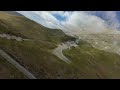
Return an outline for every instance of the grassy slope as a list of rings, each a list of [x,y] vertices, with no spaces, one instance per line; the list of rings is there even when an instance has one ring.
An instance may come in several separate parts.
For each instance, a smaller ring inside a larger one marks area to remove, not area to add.
[[[60,43],[61,41],[65,41],[69,39],[71,39],[73,38],[63,33],[63,31],[54,29],[51,29],[44,27],[37,23],[31,20],[24,17],[17,16],[13,16],[5,13],[0,12],[0,33],[8,33],[23,37],[32,39],[37,40],[44,40],[56,43]]]
[[[23,15],[15,11],[1,11],[11,15],[17,16],[21,16],[25,17]]]
[[[28,69],[33,72],[36,77],[39,78],[120,78],[120,73],[119,69],[120,57],[119,55],[102,51],[97,49],[95,49],[89,44],[85,42],[83,43],[81,42],[78,48],[73,48],[64,52],[67,57],[69,57],[72,62],[71,64],[67,64],[63,62],[58,58],[50,53],[50,50],[57,46],[53,45],[55,44],[51,45],[50,42],[38,41],[28,41],[18,42],[4,39],[0,39],[0,48],[4,49],[4,51],[9,52],[14,58]],[[48,44],[49,42],[49,46]]]
[[[18,42],[10,40],[2,39],[0,39],[0,48],[1,48],[8,53],[24,66],[29,70],[38,78],[49,78],[47,79],[54,78],[83,78],[80,73],[79,73],[77,68],[68,64],[67,64],[52,54],[51,55],[50,51],[53,47],[54,49],[53,45],[49,46],[44,44],[48,44],[46,43],[42,44],[42,42],[38,41],[28,41]]]
[[[71,64],[67,64],[55,56],[51,54],[50,50],[56,47],[56,43],[60,43],[64,41],[71,39],[75,39],[64,34],[62,31],[58,30],[54,30],[46,28],[36,23],[35,22],[24,17],[15,16],[11,16],[7,14],[3,13],[0,13],[0,33],[8,33],[23,37],[32,39],[32,41],[25,41],[19,42],[11,40],[3,39],[0,38],[0,48],[7,52],[8,53],[14,58],[22,65],[26,67],[26,69],[30,70],[37,78],[119,78],[120,76],[119,68],[119,64],[120,56],[119,56],[115,54],[102,51],[93,48],[87,43],[80,44],[79,48],[74,48],[70,50],[64,51],[65,55],[69,57],[72,61],[72,63]]]
[[[16,68],[8,62],[3,58],[0,56],[0,79],[16,79],[14,78],[23,79],[27,79],[27,77],[23,75],[20,71],[16,70],[18,69]]]
[[[55,30],[46,28],[24,17],[13,16],[9,16],[9,15],[4,13],[0,13],[0,33],[8,33],[23,37],[29,38],[33,40],[27,41],[19,42],[11,40],[3,39],[0,38],[0,48],[7,52],[21,64],[34,73],[34,75],[38,78],[73,78],[73,75],[76,79],[78,77],[82,78],[79,73],[76,72],[77,70],[71,66],[68,65],[61,60],[55,56],[51,54],[50,50],[56,47],[56,43],[60,43],[66,41],[66,40],[75,39],[71,37],[66,35],[60,30]]]
[[[79,45],[79,47],[73,48],[69,50],[65,50],[64,53],[73,63],[72,64],[78,68],[79,68],[80,72],[82,72],[86,79],[87,78],[120,78],[120,56],[116,54],[103,51],[93,48],[89,43],[82,41]]]

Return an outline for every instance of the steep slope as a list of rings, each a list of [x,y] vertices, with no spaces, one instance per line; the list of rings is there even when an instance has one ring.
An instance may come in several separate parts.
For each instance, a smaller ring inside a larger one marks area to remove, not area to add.
[[[26,38],[37,40],[52,41],[55,43],[60,43],[61,41],[65,41],[71,38],[73,38],[63,33],[63,31],[59,30],[46,28],[35,22],[24,17],[12,16],[2,12],[0,12],[0,33],[5,33],[12,34]]]
[[[52,53],[52,52],[57,46],[60,43],[71,40],[75,40],[76,39],[72,37],[67,35],[62,31],[61,30],[45,28],[37,23],[24,17],[19,16],[15,16],[0,12],[0,33],[4,35],[4,33],[12,35],[19,36],[29,40],[19,41],[13,40],[0,37],[0,49],[1,49],[7,53],[13,58],[27,70],[31,72],[36,78],[45,79],[64,79],[85,78],[120,78],[120,69],[119,71],[120,65],[119,66],[120,60],[120,56],[116,54],[103,51],[96,49],[93,47],[88,43],[81,40],[78,47],[73,47],[69,49],[63,51],[64,55],[70,59],[71,63],[70,64],[66,63],[53,54]],[[17,72],[16,75],[20,75]],[[14,78],[18,78],[20,77],[16,77]]]
[[[0,55],[0,79],[17,79],[15,78],[22,79],[27,79],[27,77],[21,73],[18,69],[8,62],[2,57]]]
[[[98,78],[103,79],[108,78],[110,79],[115,78],[113,79],[118,78],[120,78],[120,56],[116,54],[107,52],[93,48],[90,44],[84,41],[82,41],[79,43],[79,47],[74,47],[68,50],[65,50],[64,53],[73,63],[72,64],[79,69],[79,73],[80,71],[84,76],[86,78],[94,78],[92,79]]]
[[[55,48],[56,46],[53,44],[49,42],[39,41],[25,41],[19,42],[11,40],[4,39],[0,39],[0,48],[4,50],[6,52],[18,62],[28,70],[34,74],[35,76],[35,77],[43,79],[48,79],[46,78],[51,79],[62,78],[66,79],[64,78],[83,78],[76,68],[71,65],[68,64],[64,62],[57,57],[51,53],[51,50]]]
[[[7,13],[11,15],[19,16],[23,16],[24,17],[23,15],[15,11],[1,11]]]
[[[14,16],[9,16],[8,14],[2,13],[0,14],[0,18],[1,22],[0,26],[1,30],[1,33],[6,33],[25,38],[29,38],[31,40],[25,41],[23,41],[19,42],[15,40],[11,40],[4,38],[0,38],[0,48],[10,55],[12,57],[24,67],[29,71],[33,73],[37,78],[82,78],[80,74],[80,73],[75,72],[77,71],[77,69],[61,61],[61,60],[51,53],[51,50],[55,48],[57,46],[54,44],[60,43],[63,41],[74,39],[74,38],[64,34],[61,30],[52,30],[44,27],[26,18]],[[14,21],[13,25],[10,24]],[[19,20],[15,22],[16,19]],[[15,27],[14,25],[15,24]],[[21,28],[23,29],[20,29]]]

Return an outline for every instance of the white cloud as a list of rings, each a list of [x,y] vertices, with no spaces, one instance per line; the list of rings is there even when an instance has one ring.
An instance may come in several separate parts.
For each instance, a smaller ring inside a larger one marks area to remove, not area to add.
[[[57,28],[61,29],[66,32],[69,33],[67,32],[74,34],[79,34],[82,32],[80,31],[95,32],[100,32],[106,30],[109,23],[111,26],[111,27],[115,28],[119,27],[119,24],[117,19],[116,12],[114,11],[76,11],[72,12],[58,11],[18,11],[18,12],[35,21],[47,27],[52,28]],[[66,20],[64,21],[60,21],[53,16],[53,14],[56,14],[66,17]],[[101,13],[103,18],[96,16],[97,13]],[[106,18],[107,20],[107,21],[105,20]]]
[[[113,27],[111,28],[117,29],[119,26],[119,22],[117,18],[116,12],[114,11],[109,11],[111,12],[108,11],[105,13],[108,20],[108,22],[110,25],[111,26]]]
[[[26,17],[31,19],[47,27],[52,28],[57,28],[55,27],[59,25],[59,21],[50,14],[49,12],[45,11],[17,11],[20,13],[26,16]]]
[[[95,15],[99,14],[101,19],[105,20],[105,24],[106,23],[109,25],[107,26],[113,29],[118,29],[120,26],[117,14],[117,11],[91,11],[93,12],[89,11],[88,14]]]
[[[72,31],[71,32],[79,34],[82,30],[90,32],[99,32],[105,29],[106,27],[105,22],[104,24],[104,20],[103,20],[98,17],[91,15],[90,15],[85,12],[73,12],[72,14],[67,21],[62,23],[64,26],[65,24],[65,27],[69,28],[67,29]]]

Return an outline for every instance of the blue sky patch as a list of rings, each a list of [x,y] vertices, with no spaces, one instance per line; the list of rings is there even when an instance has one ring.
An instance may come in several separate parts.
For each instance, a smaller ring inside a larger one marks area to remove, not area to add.
[[[65,21],[66,19],[66,17],[58,14],[53,14],[53,15],[57,20],[61,21]]]

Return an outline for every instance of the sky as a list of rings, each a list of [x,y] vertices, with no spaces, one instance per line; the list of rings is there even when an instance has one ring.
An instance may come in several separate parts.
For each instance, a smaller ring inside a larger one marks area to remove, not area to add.
[[[118,11],[16,11],[22,14],[28,18],[33,20],[42,25],[46,27],[56,29],[60,29],[67,33],[72,34],[79,34],[84,31],[85,32],[102,32],[109,29],[115,30],[119,31],[120,29],[120,12]]]

